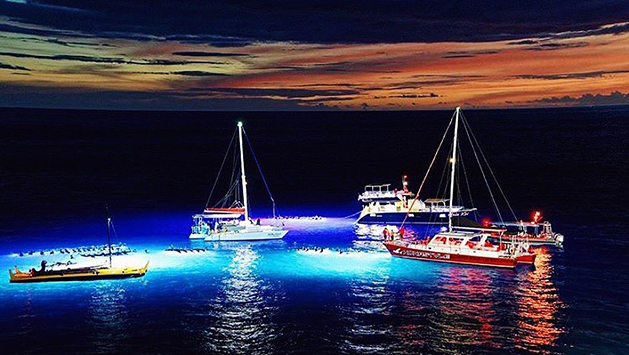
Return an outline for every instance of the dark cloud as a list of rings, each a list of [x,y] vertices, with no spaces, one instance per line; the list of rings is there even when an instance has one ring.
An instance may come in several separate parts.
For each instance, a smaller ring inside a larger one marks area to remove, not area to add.
[[[203,71],[177,71],[175,72],[171,72],[170,74],[186,76],[204,77],[221,76],[228,76],[228,74],[223,73],[219,73]]]
[[[56,38],[49,38],[51,39],[46,39],[45,42],[50,43],[56,44],[67,47],[115,47],[115,46],[105,43],[97,43],[87,42],[71,41],[63,40]]]
[[[539,41],[537,40],[521,40],[519,41],[509,42],[508,45],[530,45],[539,43]]]
[[[79,55],[41,55],[24,53],[4,52],[0,52],[0,56],[5,56],[19,58],[25,58],[51,60],[62,61],[72,61],[94,63],[126,64],[137,65],[175,65],[198,64],[202,64],[223,65],[229,63],[210,61],[180,61],[161,59],[148,59],[136,60],[111,57],[103,57]]]
[[[88,34],[84,34],[74,31],[69,31],[57,29],[51,29],[35,28],[23,26],[17,26],[13,24],[1,23],[0,21],[0,32],[6,32],[20,34],[39,36],[46,37],[63,36],[67,36],[77,38],[90,38],[94,36]],[[0,1],[0,14],[2,14],[2,4]]]
[[[360,87],[360,85],[351,83],[320,83],[316,84],[306,84],[298,85],[296,86],[303,87],[348,87],[355,88]]]
[[[621,70],[617,71],[597,71],[589,72],[573,73],[559,74],[537,75],[519,75],[515,78],[524,79],[536,79],[553,80],[576,79],[584,79],[598,77],[602,77],[606,75],[617,74],[622,74],[629,73],[629,70]]]
[[[469,82],[469,81],[485,77],[480,75],[431,75],[419,74],[417,75],[413,75],[413,78],[421,79],[421,80],[397,82],[388,84],[381,87],[375,87],[365,88],[365,90],[378,90],[385,89],[394,90],[415,89],[419,89],[423,87],[436,86],[444,86],[457,84],[463,82]]]
[[[584,47],[589,44],[586,42],[563,43],[548,42],[546,43],[542,43],[538,45],[531,47],[525,48],[526,50],[541,51],[554,50],[558,50],[570,48],[575,48]]]
[[[309,99],[303,102],[310,104],[311,103],[320,103],[331,102],[346,101],[350,101],[354,99],[352,97],[334,96],[329,96],[327,97],[323,97],[311,99]]]
[[[392,61],[388,62],[364,61],[340,61],[336,62],[307,64],[305,65],[272,65],[260,68],[260,69],[273,70],[289,70],[295,72],[306,72],[310,74],[325,73],[345,73],[349,72],[370,73],[399,73],[399,70],[381,69],[374,69],[376,68],[396,64]]]
[[[476,56],[472,54],[447,54],[441,57],[446,59],[451,58],[471,58]]]
[[[629,104],[629,93],[624,93],[616,91],[608,95],[602,94],[585,94],[579,97],[566,96],[560,97],[552,97],[529,101],[533,103],[552,104],[565,104],[582,106],[595,105],[624,105]]]
[[[25,71],[31,71],[28,68],[20,66],[12,65],[0,62],[0,69],[18,70]]]
[[[303,100],[292,100],[256,97],[238,98],[216,98],[205,96],[197,97],[175,92],[146,92],[103,90],[96,91],[83,89],[61,90],[57,88],[48,88],[24,86],[0,83],[0,107],[56,108],[91,109],[109,109],[113,108],[125,110],[233,110],[295,110],[330,109],[324,106],[313,106]]]
[[[462,0],[455,3],[433,0],[416,1],[412,0],[348,0],[344,1],[322,0],[297,1],[291,0],[258,1],[244,0],[194,0],[174,2],[169,0],[137,1],[33,0],[23,4],[0,2],[0,13],[25,23],[113,38],[168,39],[185,42],[208,43],[218,46],[244,46],[256,41],[293,41],[317,43],[366,43],[397,42],[474,41],[536,37],[540,34],[565,32],[566,37],[617,33],[627,28],[599,28],[604,24],[625,22],[629,17],[629,7],[624,0],[539,0],[504,2],[497,6],[494,0]]]
[[[232,94],[250,97],[273,97],[296,98],[312,98],[322,96],[340,96],[355,95],[361,93],[357,90],[343,89],[323,89],[319,90],[313,89],[285,88],[230,88],[221,87],[217,88],[195,88],[189,89],[190,92],[203,93],[223,93]]]

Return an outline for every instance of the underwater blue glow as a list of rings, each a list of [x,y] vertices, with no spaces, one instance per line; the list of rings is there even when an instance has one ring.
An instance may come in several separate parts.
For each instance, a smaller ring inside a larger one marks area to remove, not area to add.
[[[437,264],[392,258],[381,243],[382,226],[355,226],[352,219],[330,218],[320,221],[284,221],[290,232],[282,241],[217,243],[187,241],[187,231],[177,228],[182,222],[179,214],[116,221],[117,234],[137,253],[115,258],[114,263],[142,264],[150,258],[151,268],[145,277],[131,280],[20,285],[0,283],[0,313],[5,330],[11,329],[13,346],[37,340],[40,346],[54,346],[57,336],[81,335],[73,343],[77,352],[98,350],[107,353],[123,352],[128,347],[148,352],[157,351],[179,352],[176,346],[182,346],[194,353],[259,353],[290,352],[291,343],[298,341],[316,352],[379,352],[384,351],[409,352],[429,346],[441,348],[443,352],[477,348],[494,353],[505,347],[542,351],[556,349],[566,332],[565,305],[555,284],[555,252],[544,250],[535,269],[525,268],[514,271]],[[36,266],[43,257],[50,262],[69,258],[58,253],[53,255],[18,256],[14,254],[0,256],[0,266],[6,270],[15,265],[25,268]],[[66,239],[39,245],[43,248],[86,241],[68,233]],[[164,251],[170,246],[206,249],[203,253]],[[30,243],[13,243],[15,251]],[[517,331],[507,326],[513,322],[520,324]],[[323,334],[335,334],[326,339]]]

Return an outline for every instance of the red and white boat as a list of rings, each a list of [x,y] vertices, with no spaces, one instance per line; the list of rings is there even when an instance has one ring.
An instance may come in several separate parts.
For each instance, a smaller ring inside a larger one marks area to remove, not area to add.
[[[392,256],[410,259],[450,263],[507,268],[514,268],[519,264],[534,264],[536,254],[531,251],[528,243],[511,241],[507,244],[502,240],[505,229],[468,227],[454,227],[452,223],[452,206],[455,192],[458,139],[458,129],[460,117],[460,108],[457,108],[453,117],[454,123],[454,137],[452,149],[450,176],[450,206],[447,230],[436,234],[425,240],[404,240],[403,222],[399,233],[388,236],[386,233],[384,244]],[[419,193],[441,148],[443,142],[453,121],[451,121],[432,161],[415,199],[419,198]]]
[[[519,264],[534,264],[536,254],[529,250],[525,243],[516,244],[504,243],[495,235],[496,230],[455,230],[438,233],[426,240],[414,241],[408,241],[401,238],[386,240],[384,244],[393,256],[404,258],[461,264],[509,268],[514,268]]]
[[[534,246],[539,246],[548,245],[560,247],[563,245],[564,239],[563,235],[552,230],[551,223],[547,221],[541,222],[537,219],[540,212],[535,212],[535,216],[532,221],[528,222],[524,221],[512,222],[501,222],[494,223],[494,226],[506,229],[505,237],[514,242],[527,242]]]

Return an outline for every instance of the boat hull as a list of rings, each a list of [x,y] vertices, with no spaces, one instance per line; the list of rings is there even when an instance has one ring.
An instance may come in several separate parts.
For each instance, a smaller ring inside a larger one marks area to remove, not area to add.
[[[460,254],[451,253],[436,251],[421,250],[407,247],[396,243],[385,243],[385,245],[392,256],[409,259],[418,260],[470,265],[493,267],[514,269],[517,265],[517,260],[514,258],[497,258]]]
[[[536,258],[536,254],[532,253],[524,255],[522,255],[517,257],[517,261],[519,264],[523,264],[532,265],[534,264]]]
[[[32,275],[28,273],[21,272],[16,268],[15,272],[9,269],[10,277],[10,283],[26,283],[49,282],[76,281],[89,281],[134,278],[142,277],[146,274],[148,267],[148,262],[145,267],[141,268],[107,269],[64,270]]]
[[[206,235],[204,239],[206,241],[249,241],[270,240],[274,240],[281,239],[289,232],[286,230],[274,230],[272,231],[257,231],[253,232],[223,233],[215,233],[210,235]]]
[[[406,212],[379,212],[361,215],[356,222],[359,224],[401,224],[404,220],[407,214]],[[407,218],[405,224],[430,225],[448,225],[448,214],[443,212],[417,212],[415,213],[409,213]],[[460,224],[467,225],[474,222],[462,216],[455,216],[453,219],[453,223],[458,225]]]
[[[195,233],[191,233],[189,237],[189,239],[194,240],[203,240],[208,236],[207,234]]]

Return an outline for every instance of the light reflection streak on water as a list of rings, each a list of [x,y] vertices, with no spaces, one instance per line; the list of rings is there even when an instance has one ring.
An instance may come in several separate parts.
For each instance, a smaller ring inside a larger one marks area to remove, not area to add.
[[[143,303],[133,299],[134,293],[118,289],[116,285],[129,289],[139,281],[124,281],[31,285],[23,290],[35,290],[32,310],[28,301],[22,299],[24,319],[17,324],[28,333],[18,339],[28,339],[37,335],[32,330],[45,314],[39,310],[54,304],[42,292],[58,296],[75,289],[88,293],[87,316],[77,320],[90,331],[85,341],[103,352],[120,352],[122,344],[133,346],[138,336],[154,335],[166,340],[173,333],[198,353],[263,354],[305,349],[295,342],[310,342],[311,346],[332,346],[341,353],[458,353],[551,352],[564,331],[558,325],[562,307],[552,276],[551,256],[543,253],[538,257],[536,269],[522,268],[514,271],[433,263],[392,258],[382,247],[380,227],[358,235],[353,225],[327,220],[327,226],[318,225],[303,231],[292,229],[289,240],[257,243],[180,243],[211,249],[201,253],[182,254],[162,251],[167,245],[152,245],[149,254],[139,253],[136,258],[151,258],[151,270],[140,282],[147,283],[139,289],[152,298]],[[147,305],[159,307],[171,318],[158,318]],[[310,293],[314,295],[305,306],[299,297],[301,290]],[[299,247],[316,245],[326,250],[294,250]],[[7,265],[22,258],[0,258]],[[136,323],[142,323],[146,331],[134,331]],[[18,288],[7,284],[0,291]]]
[[[442,268],[437,282],[434,307],[436,312],[429,314],[430,342],[436,350],[452,353],[468,347],[481,347],[487,349],[495,349],[501,345],[496,337],[493,325],[497,318],[494,302],[494,278],[502,276],[503,271],[483,268],[465,267],[454,266]]]
[[[210,301],[211,315],[217,319],[205,332],[204,337],[205,341],[204,348],[211,352],[216,352],[238,354],[265,354],[273,352],[273,339],[278,335],[271,320],[277,310],[276,306],[269,304],[268,286],[260,279],[256,273],[257,264],[260,258],[258,252],[249,245],[242,245],[236,249],[230,263],[225,269],[227,276],[221,280],[218,297]]]
[[[106,281],[98,283],[93,283],[94,287],[89,299],[88,319],[87,323],[92,328],[90,332],[92,337],[93,348],[97,353],[108,354],[120,351],[119,347],[129,335],[127,302],[124,288],[117,282]]]
[[[33,308],[33,302],[31,290],[27,290],[24,295],[24,301],[21,310],[18,314],[17,319],[19,323],[19,335],[28,335],[33,328],[34,324],[37,320],[37,315]]]
[[[386,268],[380,267],[350,280],[348,294],[349,300],[339,306],[342,318],[348,326],[344,330],[345,335],[341,349],[351,353],[356,352],[370,354],[377,354],[390,351],[393,344],[382,341],[391,335],[391,327],[387,321],[393,312],[394,304],[394,295],[388,287],[390,277]]]
[[[560,299],[552,278],[554,270],[552,263],[552,258],[546,248],[538,249],[534,270],[520,275],[517,286],[517,305],[519,336],[522,341],[517,343],[519,348],[536,353],[549,354],[559,338],[564,332],[557,324],[558,313],[565,306]]]

